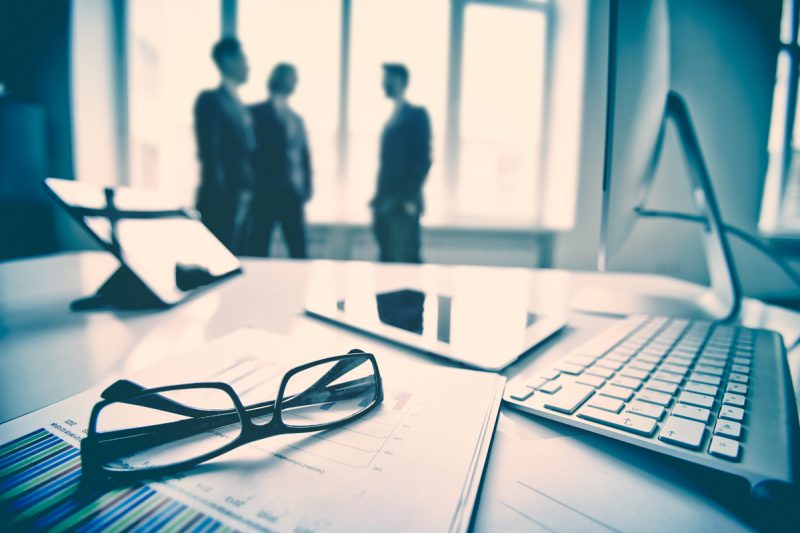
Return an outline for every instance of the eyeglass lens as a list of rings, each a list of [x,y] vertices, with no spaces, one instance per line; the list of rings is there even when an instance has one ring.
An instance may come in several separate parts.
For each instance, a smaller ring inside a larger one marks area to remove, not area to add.
[[[281,411],[282,420],[289,427],[302,428],[330,424],[347,419],[363,411],[377,401],[377,377],[371,360],[365,356],[353,355],[340,360],[318,364],[292,375],[285,386]]]
[[[101,448],[101,466],[107,471],[151,468],[177,464],[218,450],[237,438],[242,433],[242,423],[231,397],[223,391],[215,388],[191,388],[143,395],[133,399],[136,403],[115,402],[104,407],[98,415],[96,429],[103,444]]]

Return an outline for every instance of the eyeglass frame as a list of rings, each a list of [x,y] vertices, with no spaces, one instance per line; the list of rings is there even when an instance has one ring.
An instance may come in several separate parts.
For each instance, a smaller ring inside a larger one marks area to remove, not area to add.
[[[279,435],[311,432],[336,429],[364,416],[381,404],[384,399],[381,374],[374,354],[352,349],[349,353],[320,359],[292,368],[285,373],[278,388],[278,393],[274,401],[263,402],[246,407],[231,385],[223,382],[199,382],[164,386],[142,390],[133,395],[121,398],[104,399],[94,405],[91,413],[86,437],[81,440],[81,475],[97,479],[113,479],[117,480],[149,478],[170,475],[203,463],[251,442]],[[241,425],[240,434],[231,442],[219,448],[196,457],[172,464],[127,470],[108,470],[101,465],[102,457],[95,448],[101,446],[103,442],[98,438],[104,433],[96,431],[97,421],[100,413],[106,406],[117,403],[127,403],[139,397],[150,396],[160,393],[192,389],[216,389],[225,393],[231,398]],[[282,418],[285,390],[290,379],[299,373],[319,365],[346,359],[356,356],[364,357],[372,364],[375,378],[375,398],[369,406],[343,419],[328,423],[309,426],[292,426],[285,423]],[[272,419],[264,424],[256,424],[247,410],[255,408],[262,409],[266,408],[272,402]]]

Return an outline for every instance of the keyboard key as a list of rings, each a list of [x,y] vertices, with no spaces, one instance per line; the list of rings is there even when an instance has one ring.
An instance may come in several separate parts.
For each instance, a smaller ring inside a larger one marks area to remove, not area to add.
[[[733,406],[723,405],[719,413],[719,417],[722,418],[735,421],[742,421],[744,417],[744,411],[742,408]]]
[[[542,392],[549,394],[553,394],[557,392],[561,389],[562,385],[558,382],[554,381],[549,381],[538,389],[541,393]]]
[[[611,360],[605,357],[595,363],[594,367],[601,367],[616,371],[622,368],[623,364],[622,362]]]
[[[722,376],[724,373],[724,369],[717,366],[701,365],[697,365],[694,370],[699,373],[705,374],[709,374],[713,376]]]
[[[662,357],[653,356],[649,355],[641,355],[636,357],[636,360],[654,364],[657,364],[661,362]]]
[[[693,364],[694,360],[693,358],[689,358],[677,355],[670,355],[663,363],[677,365],[685,367],[689,367]]]
[[[575,380],[578,383],[591,386],[597,388],[601,386],[605,383],[604,379],[598,376],[590,375],[585,373]]]
[[[746,395],[747,393],[748,387],[745,385],[737,383],[733,383],[729,382],[727,385],[726,389],[728,392],[732,392],[738,394]]]
[[[576,364],[563,362],[556,366],[556,369],[563,373],[574,375],[579,375],[584,371],[584,367]]]
[[[698,365],[703,365],[716,367],[723,368],[727,365],[727,361],[717,359],[709,358],[702,358],[698,360]]]
[[[628,368],[637,369],[649,373],[653,371],[656,366],[655,364],[642,361],[636,359],[628,365]]]
[[[747,384],[750,378],[746,375],[737,373],[731,373],[729,376],[729,381],[745,384]]]
[[[684,418],[674,416],[670,416],[662,428],[659,434],[658,439],[665,442],[693,449],[699,449],[702,443],[705,430],[705,426],[703,423],[694,421]]]
[[[691,405],[679,403],[673,409],[671,418],[677,416],[705,423],[707,422],[711,414],[709,410]]]
[[[629,366],[621,370],[619,374],[622,376],[633,378],[640,380],[644,380],[648,377],[649,373],[643,370],[632,368]]]
[[[595,395],[588,403],[587,405],[595,408],[600,409],[614,413],[618,413],[624,407],[624,402],[618,399],[600,395]]]
[[[629,389],[609,384],[605,386],[600,390],[600,394],[625,401],[628,401],[633,396],[633,392]]]
[[[634,390],[638,390],[642,384],[642,380],[623,376],[617,376],[610,384]]]
[[[751,362],[752,361],[748,358],[738,357],[734,357],[733,362],[734,365],[750,366]]]
[[[750,372],[750,366],[735,364],[731,366],[731,371],[734,372],[742,374],[749,374]]]
[[[617,362],[625,364],[631,357],[631,355],[626,355],[618,353],[615,351],[605,356],[603,359]]]
[[[714,430],[715,434],[737,439],[741,436],[742,427],[740,423],[734,421],[719,419],[716,423]]]
[[[595,391],[594,387],[576,384],[567,384],[554,394],[545,402],[544,407],[562,413],[571,414],[587,400]]]
[[[627,413],[617,414],[587,406],[580,411],[577,416],[584,419],[626,431],[650,437],[654,433],[657,426],[656,420],[649,418]]]
[[[693,373],[689,379],[692,381],[698,382],[715,386],[720,386],[721,380],[719,377],[706,374]]]
[[[702,394],[700,394],[688,391],[683,391],[677,401],[680,403],[706,408],[711,408],[714,403],[714,397]]]
[[[637,401],[633,401],[627,405],[626,412],[643,416],[657,420],[660,420],[665,410],[663,407],[649,403]]]
[[[730,392],[726,392],[723,397],[722,403],[728,405],[739,407],[744,407],[746,400],[745,396],[744,396]]]
[[[646,389],[637,395],[637,400],[639,400],[667,407],[671,403],[672,396],[670,395],[655,391]]]
[[[676,384],[667,382],[660,380],[656,379],[652,379],[645,384],[646,388],[671,395],[675,394],[678,388]]]
[[[677,374],[666,372],[658,371],[653,375],[653,379],[657,379],[680,385],[679,384],[683,381],[683,377]]]
[[[549,380],[553,380],[557,378],[560,374],[560,372],[559,371],[555,369],[551,369],[551,370],[544,372],[540,374],[542,378]]]
[[[686,391],[702,394],[714,397],[716,397],[718,391],[718,387],[711,385],[695,382],[690,380],[685,387]]]
[[[534,394],[534,389],[525,385],[523,386],[519,386],[511,392],[510,397],[515,400],[520,401],[524,401]]]
[[[670,372],[668,373],[679,375],[681,378],[685,376],[688,371],[688,367],[686,366],[666,363],[659,366],[659,371],[664,372]]]
[[[727,438],[719,436],[714,436],[709,447],[708,453],[715,456],[734,461],[739,459],[740,445],[737,441]]]
[[[613,370],[595,365],[587,369],[586,373],[597,376],[607,379],[612,377],[615,373]]]
[[[567,363],[579,365],[585,368],[593,363],[597,359],[593,356],[587,355],[578,354],[580,355],[576,355],[569,357],[566,361]]]

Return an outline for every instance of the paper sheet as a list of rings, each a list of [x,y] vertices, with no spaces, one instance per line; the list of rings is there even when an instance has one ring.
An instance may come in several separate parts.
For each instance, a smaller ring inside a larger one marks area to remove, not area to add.
[[[575,429],[559,427],[555,422],[524,419],[519,415],[502,414],[500,424],[504,429],[495,436],[474,531],[562,531],[665,531],[750,531],[730,510],[714,501],[672,462],[665,461],[649,452]]]
[[[158,527],[189,524],[250,530],[301,531],[466,531],[498,411],[505,378],[491,374],[425,365],[403,359],[382,358],[377,354],[386,398],[380,407],[359,421],[335,431],[278,437],[254,442],[169,480],[155,482],[120,493],[101,505],[77,506],[69,516],[85,514],[77,523],[98,525],[100,518],[118,520],[172,518]],[[91,407],[99,398],[101,387],[0,426],[0,444],[28,435],[27,439],[0,448],[0,509],[4,521],[26,512],[27,526],[45,519],[56,507],[43,487],[57,486],[55,477],[46,484],[24,486],[35,475],[77,477],[75,446],[84,432]],[[230,382],[245,401],[272,399],[283,371],[305,360],[333,354],[304,354],[284,337],[246,328],[214,342],[195,354],[130,378],[147,387],[204,380]],[[24,458],[49,453],[62,462],[24,479],[4,474],[2,453]],[[46,510],[31,514],[31,502]],[[152,506],[161,511],[146,514]],[[73,497],[61,494],[64,503]],[[28,499],[18,504],[26,493]]]

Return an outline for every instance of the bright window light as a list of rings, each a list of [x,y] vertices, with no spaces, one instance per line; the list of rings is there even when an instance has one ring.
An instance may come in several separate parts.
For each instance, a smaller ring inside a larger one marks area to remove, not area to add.
[[[463,58],[460,145],[456,214],[484,218],[502,218],[534,221],[537,215],[537,193],[539,189],[539,171],[546,21],[543,12],[486,5],[471,5],[466,9]]]
[[[429,216],[435,214],[442,204],[444,157],[444,142],[447,86],[450,1],[443,0],[353,0],[352,5],[352,41],[349,82],[350,87],[349,108],[349,140],[347,182],[347,215],[350,220],[365,221],[369,216],[368,203],[374,193],[377,179],[379,142],[382,130],[392,111],[391,103],[383,94],[381,64],[389,62],[406,64],[410,72],[410,83],[407,95],[410,102],[424,106],[430,115],[433,133],[434,161],[425,186],[425,197]]]
[[[217,87],[219,78],[210,56],[211,47],[219,39],[221,23],[219,0],[128,0],[128,86],[131,186],[160,189],[193,206],[199,176],[193,127],[193,103],[202,89]]]
[[[337,132],[339,116],[339,79],[341,47],[341,4],[333,0],[239,0],[237,31],[251,68],[248,83],[242,88],[241,97],[247,103],[264,101],[267,97],[267,79],[274,66],[281,62],[293,63],[298,70],[299,83],[290,104],[303,118],[308,131],[314,174],[314,196],[308,207],[308,218],[312,221],[337,219],[341,186],[337,179]]]

